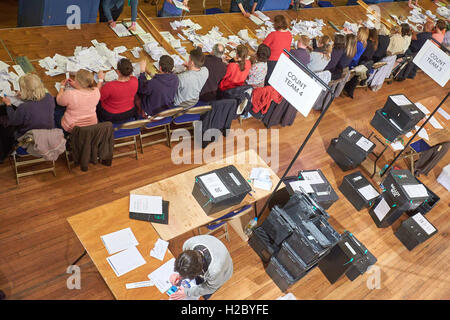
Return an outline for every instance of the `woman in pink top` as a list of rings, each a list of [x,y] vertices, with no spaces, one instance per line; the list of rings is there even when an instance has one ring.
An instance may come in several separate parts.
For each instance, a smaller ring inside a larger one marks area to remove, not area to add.
[[[268,85],[268,81],[274,69],[276,64],[284,49],[290,51],[292,40],[292,35],[288,28],[288,24],[285,17],[281,15],[274,16],[274,27],[276,31],[271,32],[262,43],[266,45],[270,48],[271,54],[269,58],[267,63],[268,67],[267,74],[265,80],[265,85]]]
[[[446,24],[444,20],[440,19],[436,22],[434,33],[433,31],[432,38],[442,44],[446,31]]]
[[[61,88],[56,99],[58,105],[66,108],[60,124],[65,131],[70,133],[75,126],[82,127],[97,124],[96,108],[100,98],[100,92],[94,80],[93,74],[86,70],[79,70],[76,75],[74,80],[68,79],[61,82]],[[73,89],[67,90],[65,87],[68,82]],[[55,112],[56,125],[59,126],[57,112]]]

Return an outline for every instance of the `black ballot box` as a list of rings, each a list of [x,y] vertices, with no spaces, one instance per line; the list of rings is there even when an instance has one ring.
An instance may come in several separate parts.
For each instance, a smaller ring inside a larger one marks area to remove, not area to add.
[[[280,245],[293,231],[293,227],[292,223],[285,213],[283,209],[275,205],[271,210],[267,217],[260,226],[266,233],[270,238],[276,245]]]
[[[291,196],[288,202],[284,205],[283,209],[287,216],[293,221],[292,225],[295,226],[299,225],[304,220],[309,220],[313,218],[319,216],[323,216],[325,219],[329,219],[329,214],[321,206],[317,201],[314,194],[309,194],[302,191],[295,191]],[[289,189],[289,186],[285,187]]]
[[[320,169],[314,170],[302,170],[298,172],[298,179],[307,182],[310,186],[312,190],[308,190],[314,194],[314,198],[321,207],[326,210],[330,208],[332,204],[338,200],[339,198],[335,191]]]
[[[418,213],[413,216],[402,222],[399,228],[395,231],[395,235],[403,244],[409,251],[413,250],[416,246],[425,241],[431,237],[438,232],[437,228],[428,221],[421,213]]]
[[[192,194],[207,215],[210,215],[240,203],[251,190],[250,186],[246,180],[233,165],[230,165],[195,177],[195,181]]]
[[[405,211],[404,209],[397,207],[395,203],[391,202],[388,196],[387,198],[385,193],[382,193],[381,196],[376,199],[373,205],[369,210],[369,214],[375,223],[378,228],[384,228],[388,227],[394,223]]]
[[[375,144],[369,140],[360,133],[350,126],[348,126],[344,131],[340,133],[339,137],[336,142],[335,147],[337,149],[358,164],[364,161],[369,154],[375,148]]]
[[[282,266],[286,269],[293,278],[299,279],[305,275],[308,270],[308,266],[295,251],[290,245],[289,243],[285,241],[276,255],[277,261],[279,261]]]
[[[411,216],[415,215],[417,213],[422,213],[420,214],[425,215],[430,211],[431,211],[434,206],[440,201],[440,197],[425,185],[424,185],[428,194],[428,198],[420,205],[416,208],[407,212],[408,215]],[[422,183],[419,179],[415,179],[420,183]]]
[[[372,265],[377,261],[376,259],[361,242],[358,241],[352,233],[347,231],[342,234],[341,239],[330,251],[330,252],[319,261],[318,266],[321,271],[332,285],[337,281],[345,274],[352,281],[362,274]]]
[[[254,229],[251,236],[248,241],[249,244],[253,249],[260,257],[263,262],[269,262],[270,258],[279,250],[279,246],[276,245],[263,228],[259,227]]]
[[[293,277],[283,266],[276,257],[272,256],[269,263],[266,268],[266,272],[280,289],[281,291],[285,291],[293,284],[298,280]]]
[[[353,172],[355,173],[344,176],[343,180],[341,184],[338,188],[352,205],[359,211],[364,208],[369,208],[380,195],[370,182],[364,177],[360,171]]]
[[[310,267],[316,264],[319,258],[328,251],[322,247],[314,236],[309,233],[304,227],[300,227],[296,229],[286,241],[295,252],[302,260],[309,267]]]
[[[351,170],[357,167],[360,163],[357,162],[349,157],[336,147],[336,146],[339,142],[339,138],[334,138],[336,139],[332,139],[326,151],[335,162],[344,172],[347,171]]]
[[[398,94],[396,95],[390,95],[381,111],[383,114],[383,112],[396,123],[397,123],[400,128],[405,131],[409,131],[413,129],[418,122],[425,117],[425,114],[413,103],[405,96],[402,94]]]
[[[409,131],[410,130],[402,130],[399,126],[393,119],[388,117],[386,113],[383,113],[381,109],[376,110],[375,114],[370,123],[381,135],[389,141],[392,142]]]
[[[407,211],[413,210],[420,206],[429,196],[426,187],[416,179],[412,173],[408,170],[398,170],[392,169],[387,173],[385,178],[382,182],[384,189],[385,198],[389,198],[391,203],[396,207],[402,210]]]

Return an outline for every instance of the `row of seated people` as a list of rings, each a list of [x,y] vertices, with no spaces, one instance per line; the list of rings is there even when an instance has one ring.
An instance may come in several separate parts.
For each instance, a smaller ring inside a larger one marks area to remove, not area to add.
[[[401,31],[394,27],[389,37],[384,27],[379,31],[360,27],[356,36],[350,33],[346,35],[336,34],[333,42],[328,36],[311,40],[304,36],[300,38],[295,49],[291,49],[292,36],[283,16],[276,16],[275,21],[275,31],[270,34],[258,48],[256,55],[248,59],[248,50],[243,44],[236,47],[234,59],[224,58],[225,47],[221,44],[216,44],[211,55],[204,55],[200,47],[191,51],[189,60],[186,64],[187,71],[177,75],[173,74],[174,60],[169,56],[161,56],[159,63],[159,72],[149,80],[145,72],[141,73],[138,80],[133,74],[133,67],[129,59],[123,59],[118,62],[117,68],[118,80],[105,83],[103,71],[98,74],[99,82],[95,82],[93,74],[85,69],[77,72],[74,79],[67,79],[62,82],[56,99],[46,92],[41,80],[36,75],[30,74],[20,78],[20,98],[25,102],[15,108],[8,98],[2,98],[7,107],[2,112],[6,119],[1,126],[0,160],[4,159],[10,151],[15,139],[32,129],[42,129],[61,128],[69,134],[75,126],[88,126],[102,121],[121,122],[134,118],[147,118],[173,106],[192,107],[200,102],[204,104],[219,98],[221,92],[245,85],[264,90],[267,86],[270,75],[283,50],[288,48],[294,56],[314,72],[328,71],[330,80],[339,79],[345,68],[353,68],[365,61],[378,62],[387,56],[403,54],[408,51],[418,52],[427,39],[434,37],[445,43],[445,26],[439,20],[432,35],[433,26],[427,23],[422,33],[411,35],[407,25],[402,26]],[[141,70],[146,70],[146,61],[141,61]],[[349,86],[355,83],[349,82],[346,87],[346,92],[352,92]]]

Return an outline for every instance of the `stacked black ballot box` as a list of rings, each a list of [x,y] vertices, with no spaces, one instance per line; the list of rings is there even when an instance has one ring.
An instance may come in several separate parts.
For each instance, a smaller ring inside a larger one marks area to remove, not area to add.
[[[431,190],[425,185],[424,185],[428,194],[428,198],[420,205],[416,208],[407,212],[408,215],[411,216],[415,215],[417,213],[422,213],[420,214],[425,215],[440,201],[440,197]],[[420,184],[421,182],[420,180],[416,178],[416,179]]]
[[[359,211],[364,208],[370,208],[375,201],[380,195],[370,182],[364,177],[360,171],[353,172],[355,173],[344,176],[343,180],[341,184],[338,188],[352,205]]]
[[[392,169],[386,174],[386,178],[382,181],[383,191],[382,196],[375,203],[369,211],[369,213],[377,226],[377,227],[384,228],[393,224],[404,212],[414,210],[420,206],[429,196],[427,190],[424,185],[417,181],[417,179],[407,170],[398,170]]]
[[[321,271],[331,284],[332,284],[339,280],[344,274],[352,281],[356,279],[359,276],[365,273],[370,266],[375,264],[377,260],[373,254],[359,241],[356,238],[352,233],[345,231],[342,235],[340,240],[330,251],[324,258],[319,261],[318,266]]]
[[[225,167],[208,172],[195,177],[195,181],[192,194],[207,215],[210,215],[240,203],[251,190],[250,186],[246,180],[233,165]]]
[[[266,271],[280,289],[284,291],[311,271],[318,263],[340,239],[340,235],[328,222],[329,216],[324,209],[317,205],[312,195],[297,191],[292,195],[290,199],[282,208],[276,205],[271,210],[268,216],[259,227],[255,229],[249,240],[250,245],[267,265]]]
[[[406,248],[411,251],[418,245],[424,242],[438,232],[437,228],[433,225],[420,213],[416,213],[416,214],[410,217],[401,223],[400,227],[394,232],[395,236],[399,239]]]
[[[425,114],[413,103],[404,95],[400,94],[401,95],[390,95],[387,100],[384,106],[381,110],[382,113],[386,114],[388,118],[392,119],[403,131],[407,132],[413,129],[418,122],[425,117]]]
[[[313,196],[309,198],[315,199],[317,205],[321,207],[326,210],[330,208],[332,204],[338,200],[339,198],[337,194],[325,176],[319,168],[315,170],[302,170],[298,172],[297,179],[293,181],[285,182],[286,188],[290,195],[294,195],[295,191],[300,191],[299,186],[293,187],[296,183],[296,181],[300,181],[304,182],[308,184],[309,190],[302,189]]]
[[[340,133],[339,137],[332,140],[327,151],[336,163],[345,171],[355,167],[364,161],[371,152],[375,148],[375,144],[366,138],[352,127],[348,126],[345,130]]]
[[[384,112],[380,109],[375,111],[375,113],[370,123],[384,138],[391,142],[395,141],[399,137],[407,133],[409,130],[404,130],[391,118]]]

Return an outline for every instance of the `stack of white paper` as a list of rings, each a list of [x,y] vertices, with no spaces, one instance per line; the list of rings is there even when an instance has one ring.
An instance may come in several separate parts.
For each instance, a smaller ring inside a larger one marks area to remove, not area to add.
[[[264,21],[259,18],[258,17],[254,15],[250,15],[250,17],[249,17],[251,21],[253,21],[255,24],[260,25],[264,24]]]
[[[127,27],[122,24],[118,23],[114,28],[111,27],[112,30],[120,37],[125,37],[133,35],[128,31]]]
[[[300,21],[293,20],[291,23],[291,31],[293,35],[305,35],[311,38],[319,37],[323,35],[322,30],[322,29],[325,25],[325,24],[322,19],[315,19],[314,21],[298,20]]]
[[[0,62],[0,72],[3,71],[7,71],[9,67],[9,65],[1,61]]]
[[[131,247],[136,246],[139,244],[132,231],[131,228],[127,228],[102,236],[101,237],[101,241],[102,240],[109,254],[113,254],[120,251],[127,249]]]
[[[114,271],[117,276],[119,277],[147,263],[143,257],[135,246],[133,246],[112,256],[107,258],[107,260],[111,267]]]
[[[130,194],[130,200],[129,211],[136,213],[157,214],[162,214],[162,196],[151,196],[134,194]]]
[[[131,30],[128,32],[132,32],[130,33],[138,35],[145,34],[146,34],[146,32],[136,21],[136,31],[131,31]],[[124,23],[127,28],[131,27],[131,21],[127,22],[124,22]]]
[[[161,293],[165,293],[168,289],[169,290],[172,285],[169,280],[169,278],[174,272],[174,268],[175,258],[173,258],[167,262],[157,269],[148,275],[148,277],[155,285]]]
[[[269,21],[270,19],[270,17],[269,17],[262,12],[258,10],[259,11],[255,11],[254,15],[258,17],[260,19],[264,21]]]
[[[254,187],[269,191],[271,190],[272,186],[272,182],[270,178],[270,171],[266,168],[253,168],[251,172],[250,178],[253,182]]]

